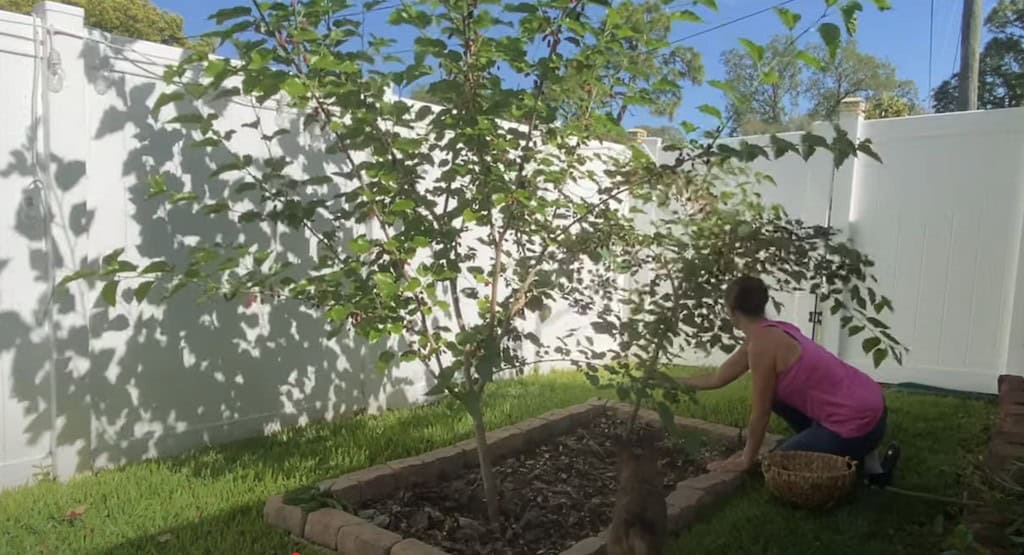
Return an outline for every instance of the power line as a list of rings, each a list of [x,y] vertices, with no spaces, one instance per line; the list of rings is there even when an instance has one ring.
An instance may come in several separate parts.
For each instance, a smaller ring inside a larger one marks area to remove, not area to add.
[[[931,0],[930,9],[929,41],[928,70],[928,95],[931,96],[933,84],[932,80],[933,74],[934,35],[935,11],[935,0]]]
[[[344,13],[337,14],[337,17],[346,17],[356,15],[362,15],[390,9],[400,6],[401,2],[393,2],[395,3],[385,4],[366,10],[365,8]]]
[[[959,72],[959,68],[960,44],[962,41],[962,27],[957,35],[956,46],[954,50],[953,67],[951,73],[955,74]]]
[[[775,4],[720,23],[713,26],[670,41],[670,44],[675,44],[696,38],[724,28],[796,2],[798,0],[785,0]],[[397,55],[412,52],[416,49],[406,49],[387,52],[384,54]],[[397,6],[398,4],[391,4],[391,7]],[[384,8],[380,6],[378,9]]]
[[[674,44],[692,39],[721,29],[776,9],[795,2],[797,0],[786,0],[776,4],[747,14],[694,33],[685,36],[670,42]]]

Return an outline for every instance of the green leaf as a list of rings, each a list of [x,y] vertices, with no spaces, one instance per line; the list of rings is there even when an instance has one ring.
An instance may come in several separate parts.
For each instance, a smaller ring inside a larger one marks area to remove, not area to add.
[[[872,0],[877,9],[881,11],[885,11],[891,9],[892,9],[892,5],[889,0]]]
[[[119,282],[115,280],[107,282],[101,290],[101,298],[108,306],[112,307],[116,306],[118,288]]]
[[[704,21],[702,17],[694,11],[686,9],[674,11],[672,14],[672,19],[676,21],[691,23],[700,23]]]
[[[326,314],[327,319],[336,322],[346,322],[352,311],[350,306],[333,306]]]
[[[169,201],[173,204],[180,204],[180,203],[196,201],[199,198],[197,194],[193,192],[186,192],[184,193],[178,193],[173,195]]]
[[[504,9],[505,11],[510,13],[531,14],[537,13],[539,9],[535,4],[527,2],[523,2],[521,3],[506,5]]]
[[[168,105],[182,100],[186,97],[184,91],[178,90],[176,91],[169,91],[161,94],[154,103],[151,112],[154,116],[158,116],[163,108]]]
[[[107,267],[111,267],[116,265],[116,263],[123,254],[125,249],[123,248],[118,248],[111,251],[105,255],[101,259],[101,265],[106,268]]]
[[[163,301],[167,301],[187,286],[190,282],[183,280],[177,281],[163,297]]]
[[[57,287],[63,287],[72,282],[97,275],[97,271],[92,269],[81,269],[63,277],[57,285]]]
[[[724,118],[721,112],[717,107],[707,104],[703,104],[698,107],[699,111],[712,117],[720,121]]]
[[[383,298],[391,298],[398,294],[399,289],[394,280],[393,274],[380,272],[373,275],[373,278],[376,284],[378,291]]]
[[[149,178],[150,187],[145,199],[151,199],[161,195],[167,192],[166,181],[162,175],[154,175]]]
[[[222,25],[227,22],[236,19],[252,16],[251,8],[244,6],[239,6],[235,7],[227,8],[214,12],[208,19],[213,21],[218,25]]]
[[[800,14],[783,7],[776,7],[775,11],[777,15],[787,29],[791,31],[797,26],[802,17]]]
[[[414,293],[422,287],[422,281],[418,278],[412,277],[404,284],[403,289],[406,292],[410,293]]]
[[[881,345],[881,339],[877,337],[872,336],[865,339],[862,343],[862,348],[864,353],[868,354],[877,348]]]
[[[850,337],[854,337],[862,332],[866,328],[861,325],[853,325],[848,328],[848,333]]]
[[[805,64],[809,68],[817,71],[821,71],[825,69],[826,65],[823,60],[816,57],[811,53],[802,49],[795,54],[795,58]]]
[[[365,237],[359,237],[349,242],[349,247],[356,255],[366,255],[372,248],[372,243]]]
[[[677,432],[677,428],[675,420],[675,415],[670,406],[663,401],[659,401],[654,405],[664,428],[670,435],[675,435]]]
[[[723,81],[717,80],[710,80],[707,84],[723,92],[727,97],[732,98],[736,97],[737,95],[735,88],[729,84]]]
[[[849,36],[856,34],[858,21],[858,13],[864,9],[858,0],[849,0],[839,9],[842,16],[847,34]]]
[[[202,211],[204,214],[211,215],[219,214],[228,212],[230,209],[230,205],[225,201],[222,200],[207,204],[202,207]]]
[[[478,220],[479,215],[470,208],[467,208],[463,211],[462,216],[463,220],[467,223],[472,223]]]
[[[409,199],[400,199],[394,203],[391,209],[394,212],[406,212],[414,209],[416,205],[415,202]]]
[[[823,23],[818,28],[818,32],[829,52],[829,56],[831,60],[835,60],[837,54],[842,42],[842,33],[839,27],[832,23]]]
[[[140,273],[146,275],[160,273],[167,273],[173,271],[173,266],[167,262],[162,260],[158,260],[150,263],[142,269]]]
[[[207,87],[200,83],[189,82],[182,85],[183,89],[186,93],[186,94],[194,99],[200,99],[207,93]],[[212,61],[206,68],[204,72],[208,77],[213,75],[212,71],[217,64]],[[226,66],[226,61],[219,65]]]
[[[888,351],[885,349],[878,349],[873,352],[873,360],[875,368],[881,367],[881,365],[886,359],[888,355]]]
[[[291,77],[284,82],[281,87],[287,94],[293,98],[300,98],[306,95],[308,91],[307,85],[301,80],[295,77]]]
[[[134,293],[134,297],[136,301],[140,303],[145,300],[153,286],[155,282],[153,281],[146,281],[139,284]]]
[[[763,62],[765,51],[764,47],[748,39],[742,38],[738,40],[744,47],[753,60],[758,64]]]

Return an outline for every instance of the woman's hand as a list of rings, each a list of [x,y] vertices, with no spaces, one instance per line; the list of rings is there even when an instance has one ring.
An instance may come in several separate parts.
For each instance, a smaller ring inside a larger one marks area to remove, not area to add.
[[[754,466],[754,461],[750,460],[741,452],[734,455],[727,459],[713,462],[708,464],[709,471],[716,472],[745,472]]]

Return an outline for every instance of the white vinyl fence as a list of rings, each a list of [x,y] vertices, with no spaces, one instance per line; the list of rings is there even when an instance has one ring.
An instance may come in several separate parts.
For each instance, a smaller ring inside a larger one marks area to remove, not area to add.
[[[914,383],[962,391],[994,393],[999,373],[1024,374],[1024,116],[1024,108],[864,121],[861,102],[844,102],[839,124],[854,138],[870,139],[882,159],[880,164],[863,155],[833,173],[829,152],[818,154],[808,164],[793,156],[776,161],[759,161],[756,168],[772,176],[778,186],[764,190],[767,201],[781,203],[791,215],[813,224],[830,223],[875,259],[880,291],[894,300],[893,333],[912,350],[901,367],[889,360],[877,371],[863,353],[860,340],[839,332],[837,319],[825,312],[817,329],[812,328],[813,296],[798,295],[784,299],[786,308],[781,317],[792,321],[849,362],[887,383]],[[683,362],[718,362],[722,357],[706,359],[696,356]],[[829,125],[817,124],[815,131],[826,136],[831,132]],[[746,137],[753,142],[767,142],[767,137]],[[667,162],[674,154],[666,151],[660,157]]]
[[[164,257],[180,250],[168,228],[187,230],[185,242],[216,241],[285,246],[292,252],[315,254],[306,236],[281,229],[238,229],[144,201],[148,177],[162,171],[179,177],[178,186],[224,187],[224,183],[206,183],[215,161],[198,149],[183,148],[184,133],[156,122],[149,109],[163,89],[162,67],[181,58],[180,49],[112,37],[84,27],[81,9],[47,1],[37,8],[36,18],[0,12],[0,154],[0,363],[0,488],[24,483],[41,470],[65,478],[80,472],[258,434],[359,409],[379,410],[423,401],[429,384],[421,369],[408,364],[385,376],[375,372],[372,348],[356,340],[325,341],[322,320],[299,308],[258,304],[246,308],[230,303],[197,304],[185,295],[166,306],[120,304],[114,309],[96,306],[96,292],[79,287],[71,294],[53,294],[53,281],[118,246],[142,257]],[[808,222],[826,223],[831,202],[831,220],[877,260],[881,287],[896,302],[895,332],[913,348],[904,368],[886,366],[874,375],[888,382],[910,381],[971,391],[993,392],[997,373],[1024,371],[1024,259],[1021,255],[1024,214],[1024,109],[865,122],[854,107],[844,112],[841,124],[855,136],[871,138],[886,164],[857,160],[833,174],[829,159],[764,161],[759,169],[772,175],[780,186],[768,196]],[[219,107],[223,121],[243,123],[258,117],[267,130],[295,123],[274,112],[233,101]],[[856,342],[843,341],[826,313],[818,338],[845,358],[868,369]],[[565,309],[557,312],[536,332],[544,338],[588,323]],[[785,317],[804,325],[815,304],[810,297],[785,299]],[[298,138],[289,153],[313,167],[327,163]],[[263,149],[257,139],[239,133],[237,146]],[[657,140],[646,143],[658,155]]]

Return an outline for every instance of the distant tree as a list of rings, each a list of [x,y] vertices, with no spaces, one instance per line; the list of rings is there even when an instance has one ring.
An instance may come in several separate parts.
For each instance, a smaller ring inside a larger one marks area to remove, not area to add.
[[[867,104],[865,117],[868,119],[885,119],[890,118],[905,117],[922,113],[922,110],[914,103],[905,98],[898,96],[886,94],[870,100]]]
[[[183,31],[183,20],[181,16],[158,8],[149,0],[60,0],[64,3],[81,7],[85,10],[85,24],[92,27],[117,35],[126,37],[178,46],[185,46],[187,42]],[[25,14],[29,14],[38,0],[0,0],[0,10]]]
[[[735,93],[727,105],[727,118],[731,122],[730,131],[734,134],[760,134],[788,130],[793,120],[799,116],[802,67],[797,55],[799,50],[787,36],[780,35],[771,39],[765,46],[765,51],[761,64],[757,63],[744,49],[731,49],[722,54],[722,62],[726,70],[726,83]],[[775,79],[762,79],[761,68],[771,65],[776,75]]]
[[[978,103],[980,109],[994,109],[1024,106],[1024,0],[1001,0],[987,15],[985,25],[994,36],[985,44],[980,56]],[[932,93],[933,108],[937,113],[958,111],[957,99],[958,95],[959,73],[953,73],[950,77],[939,84]]]
[[[878,100],[879,106],[887,106],[889,110],[896,110],[898,116],[913,114],[918,108],[918,91],[913,81],[898,78],[895,66],[889,62],[858,50],[856,42],[849,40],[839,50],[837,56],[822,67],[809,70],[804,86],[803,96],[811,105],[808,115],[815,120],[833,121],[837,119],[839,106],[843,99],[858,96],[868,101],[869,108],[874,101]],[[820,45],[812,48],[816,58],[826,60],[828,56],[824,46]]]
[[[830,60],[826,46],[818,45],[802,52],[787,36],[776,36],[766,46],[762,61],[758,65],[746,49],[733,49],[722,55],[726,70],[726,82],[740,100],[730,100],[727,108],[731,123],[730,131],[735,134],[746,135],[768,134],[783,131],[807,130],[813,121],[836,121],[841,100],[854,95],[867,99],[869,113],[877,117],[898,117],[920,112],[916,87],[912,81],[899,79],[895,67],[889,62],[859,50],[855,41],[849,39],[838,49],[835,58]],[[771,67],[775,73],[770,80],[760,79],[763,67]],[[804,64],[805,59],[818,60],[813,64]]]

